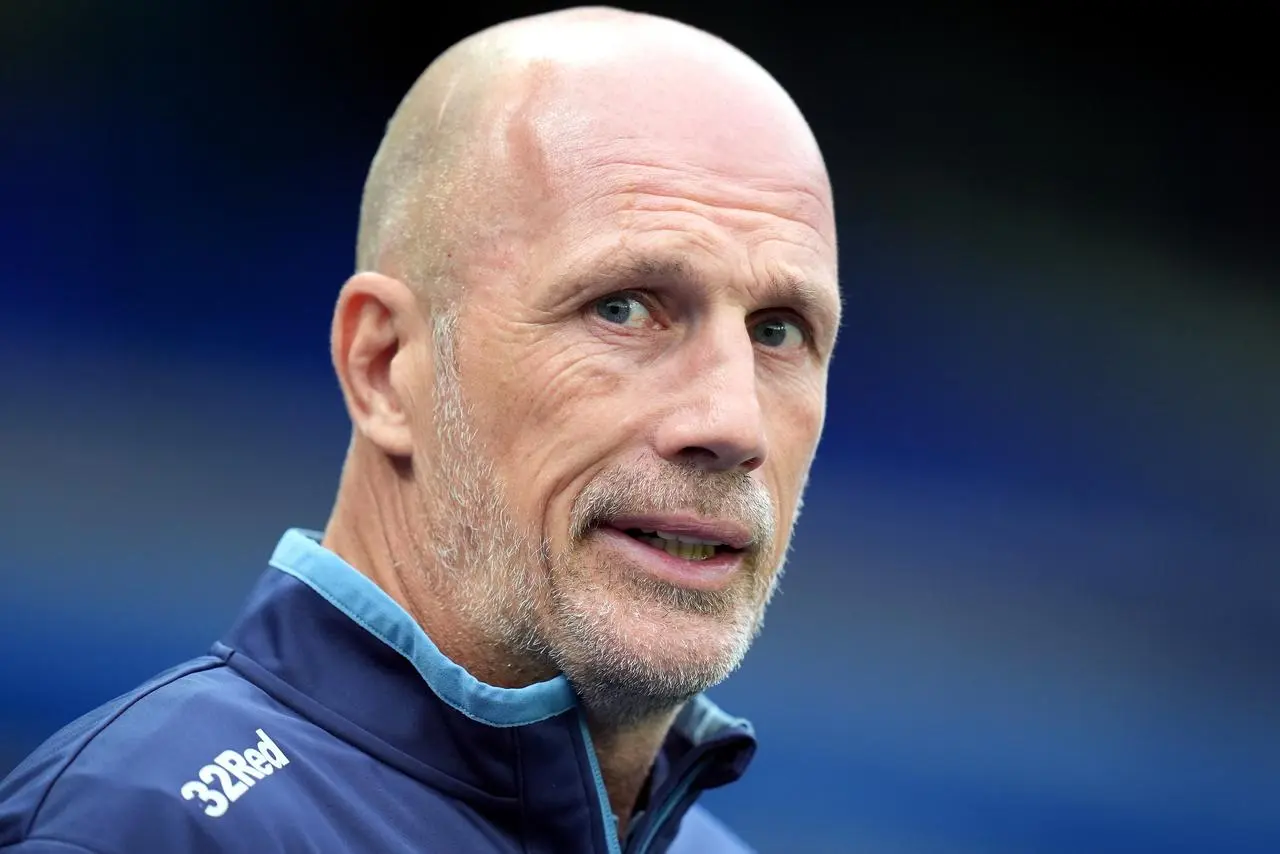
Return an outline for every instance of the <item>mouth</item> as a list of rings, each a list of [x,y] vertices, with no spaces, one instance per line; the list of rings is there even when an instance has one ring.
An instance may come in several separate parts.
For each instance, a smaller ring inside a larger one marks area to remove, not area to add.
[[[750,531],[737,523],[708,520],[691,517],[646,517],[642,518],[613,518],[595,528],[603,543],[629,566],[635,567],[675,585],[692,589],[716,590],[725,588],[745,565],[748,553],[755,543]]]
[[[691,561],[705,561],[720,555],[741,553],[742,549],[734,547],[722,542],[659,529],[628,528],[621,530],[624,534],[652,548],[662,551],[673,557]]]
[[[616,517],[606,520],[606,525],[653,548],[664,551],[673,556],[691,560],[705,560],[720,554],[737,554],[752,545],[754,538],[751,531],[740,523],[726,519],[715,519],[683,514]]]

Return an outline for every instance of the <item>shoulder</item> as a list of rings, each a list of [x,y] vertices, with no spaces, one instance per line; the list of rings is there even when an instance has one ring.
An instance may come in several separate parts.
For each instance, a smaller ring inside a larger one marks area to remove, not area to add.
[[[43,852],[101,851],[105,854],[137,850],[215,851],[209,823],[199,818],[224,813],[240,794],[287,763],[287,757],[269,733],[284,734],[296,726],[296,716],[226,666],[220,657],[206,656],[175,667],[63,728],[33,753],[0,784],[0,851]]]
[[[685,815],[681,821],[679,830],[669,849],[667,854],[754,854],[754,850],[723,823],[703,807],[694,804]]]

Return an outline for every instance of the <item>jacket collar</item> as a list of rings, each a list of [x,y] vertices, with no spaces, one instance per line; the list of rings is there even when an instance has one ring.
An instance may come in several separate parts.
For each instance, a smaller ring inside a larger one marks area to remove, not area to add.
[[[294,529],[285,533],[269,562],[271,566],[300,580],[369,633],[403,657],[413,667],[441,701],[472,720],[494,727],[522,726],[537,723],[575,708],[575,694],[563,675],[519,689],[500,688],[480,682],[459,665],[448,659],[410,615],[375,583],[317,542],[319,534]]]
[[[293,528],[283,535],[241,618],[219,648],[233,667],[309,718],[399,769],[491,811],[539,817],[540,828],[523,827],[525,833],[561,834],[560,842],[587,831],[579,826],[583,813],[608,816],[594,751],[576,695],[564,675],[517,690],[483,684],[443,654],[412,617],[373,582],[319,543],[319,533]],[[701,695],[689,703],[677,718],[651,775],[646,824],[659,822],[688,807],[698,791],[730,783],[741,776],[755,751],[755,739],[749,722],[729,716]],[[597,828],[591,832],[604,850],[617,849]]]

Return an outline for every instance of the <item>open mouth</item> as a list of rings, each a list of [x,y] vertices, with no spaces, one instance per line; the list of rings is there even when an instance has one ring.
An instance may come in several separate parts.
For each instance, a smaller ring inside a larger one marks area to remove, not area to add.
[[[650,547],[681,559],[696,561],[707,560],[718,555],[740,553],[740,549],[718,542],[681,534],[649,529],[630,528],[622,530],[626,535]]]

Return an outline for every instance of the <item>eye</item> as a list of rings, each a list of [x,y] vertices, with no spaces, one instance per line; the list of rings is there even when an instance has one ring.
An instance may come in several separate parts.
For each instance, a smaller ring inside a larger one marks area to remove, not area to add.
[[[788,349],[804,346],[807,339],[806,333],[798,323],[784,318],[771,318],[757,322],[752,326],[750,331],[752,339],[757,343],[769,348]]]
[[[625,294],[615,294],[597,300],[594,305],[596,314],[606,321],[613,324],[635,328],[641,328],[651,323],[653,319],[649,311],[641,301],[635,297]]]

